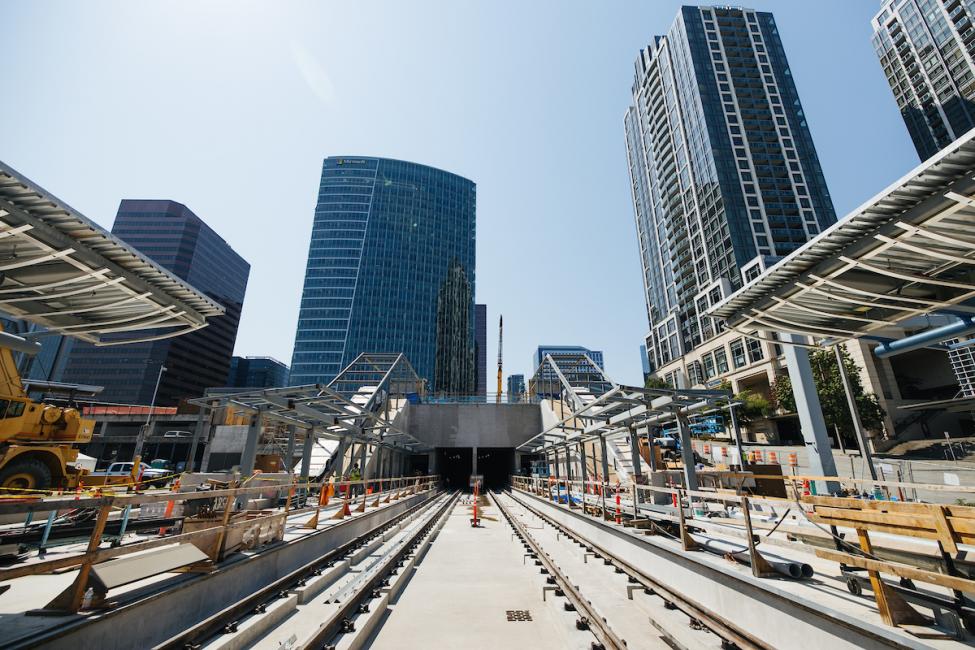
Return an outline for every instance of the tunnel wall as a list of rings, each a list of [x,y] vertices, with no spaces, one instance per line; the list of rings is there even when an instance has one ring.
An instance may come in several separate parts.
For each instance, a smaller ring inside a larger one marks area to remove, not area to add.
[[[536,404],[409,404],[403,418],[410,434],[433,447],[516,447],[542,431],[542,418],[540,406]]]

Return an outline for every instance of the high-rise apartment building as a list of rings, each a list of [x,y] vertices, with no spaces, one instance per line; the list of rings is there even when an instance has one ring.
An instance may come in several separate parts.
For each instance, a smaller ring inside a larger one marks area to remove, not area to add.
[[[226,387],[243,388],[266,388],[283,387],[288,385],[289,369],[287,365],[271,357],[253,356],[242,357],[238,356],[232,356]]]
[[[291,385],[327,383],[361,352],[403,352],[431,391],[470,394],[475,391],[475,244],[476,184],[455,174],[411,162],[369,157],[328,157],[323,164],[291,368]]]
[[[975,0],[885,0],[873,21],[873,44],[911,137],[921,159],[925,160],[975,126],[975,12]]]
[[[174,338],[115,346],[98,347],[78,341],[73,344],[64,374],[64,382],[100,385],[106,387],[99,399],[117,403],[150,404],[158,377],[160,379],[156,405],[175,405],[182,399],[202,396],[206,388],[223,386],[226,382],[237,333],[250,267],[223,239],[187,207],[172,200],[122,200],[112,229],[112,233],[167,270],[208,295],[226,308],[226,315],[210,320],[208,326],[198,331]],[[160,367],[166,367],[160,378]]]
[[[483,304],[475,304],[475,351],[476,383],[475,394],[482,396],[486,396],[487,390],[487,306]]]
[[[773,14],[738,8],[684,6],[666,35],[656,37],[637,57],[631,105],[625,116],[626,141],[650,332],[646,340],[651,371],[677,385],[708,384],[775,354],[766,344],[720,332],[705,314],[706,310],[837,220]]]

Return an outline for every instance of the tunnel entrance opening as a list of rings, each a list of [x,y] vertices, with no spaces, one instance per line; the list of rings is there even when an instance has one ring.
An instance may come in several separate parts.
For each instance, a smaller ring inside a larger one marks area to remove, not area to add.
[[[420,475],[424,476],[429,474],[429,458],[427,454],[414,454],[409,457],[409,475],[415,476]]]
[[[477,452],[477,473],[483,476],[483,485],[486,490],[501,490],[508,486],[510,476],[514,469],[514,448],[482,448],[478,447]]]
[[[474,471],[474,448],[437,448],[436,468],[447,489],[457,489],[466,490],[470,489],[470,479]],[[508,486],[510,475],[514,469],[514,448],[482,448],[478,447],[477,452],[477,474],[483,476],[483,488],[489,490],[503,489]]]
[[[436,471],[441,477],[445,488],[449,490],[465,490],[469,488],[469,480],[472,472],[473,452],[472,448],[437,448]]]

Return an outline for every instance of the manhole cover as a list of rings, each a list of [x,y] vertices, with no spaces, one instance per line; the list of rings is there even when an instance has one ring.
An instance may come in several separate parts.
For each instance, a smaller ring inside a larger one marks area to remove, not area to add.
[[[529,610],[506,610],[507,621],[511,622],[524,621],[533,621]]]

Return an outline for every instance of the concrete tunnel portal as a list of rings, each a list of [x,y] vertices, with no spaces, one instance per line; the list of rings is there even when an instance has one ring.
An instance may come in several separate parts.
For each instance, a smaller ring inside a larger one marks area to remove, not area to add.
[[[431,449],[426,455],[426,466],[430,472],[441,476],[445,487],[451,489],[469,490],[471,477],[474,473],[483,477],[483,488],[491,490],[502,489],[510,484],[510,475],[519,473],[525,458],[515,448],[541,431],[543,423],[540,404],[410,404],[403,414],[410,434],[429,445]],[[423,460],[414,456],[413,468],[419,466]]]

